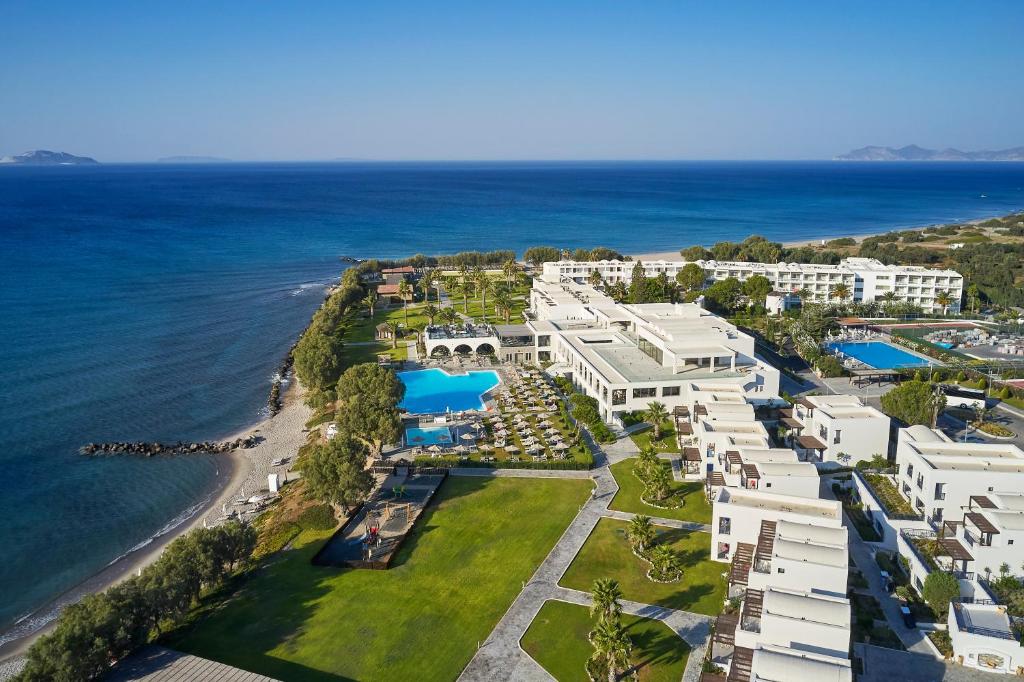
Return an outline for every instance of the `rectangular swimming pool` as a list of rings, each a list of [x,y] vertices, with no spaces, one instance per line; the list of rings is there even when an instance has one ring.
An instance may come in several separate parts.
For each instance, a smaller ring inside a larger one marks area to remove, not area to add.
[[[828,348],[834,353],[851,357],[875,369],[890,369],[910,367],[924,367],[934,363],[905,351],[889,343],[877,341],[868,341],[866,342],[834,342],[828,344]]]
[[[408,427],[405,432],[406,445],[410,447],[436,445],[449,446],[453,443],[453,439],[451,431],[448,427]]]

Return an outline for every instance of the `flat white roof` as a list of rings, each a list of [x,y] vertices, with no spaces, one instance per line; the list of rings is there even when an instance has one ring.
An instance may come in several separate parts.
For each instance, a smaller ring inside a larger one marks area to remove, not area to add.
[[[815,478],[819,477],[817,469],[813,463],[807,462],[763,462],[755,464],[763,476],[811,477]]]
[[[769,588],[763,595],[763,614],[767,613],[776,616],[849,629],[850,625],[850,602],[844,598],[802,592],[788,591]]]
[[[849,660],[845,659],[800,651],[785,647],[763,646],[755,650],[752,661],[751,682],[792,682],[806,680],[817,682],[852,682],[852,668]]]
[[[838,501],[817,499],[770,493],[757,490],[750,490],[739,488],[722,487],[719,492],[716,504],[733,505],[764,510],[779,513],[791,513],[842,523],[841,506]]]
[[[776,527],[776,538],[785,538],[796,541],[803,541],[830,544],[840,546],[846,546],[848,542],[848,535],[846,529],[842,527],[830,527],[807,523],[799,523],[787,520],[779,520]]]
[[[835,567],[846,567],[848,563],[848,555],[846,547],[802,542],[776,537],[772,552],[773,557],[795,561],[803,562]]]
[[[782,448],[760,448],[742,447],[738,451],[744,462],[755,463],[795,463],[799,462],[799,458],[796,452],[790,449]]]

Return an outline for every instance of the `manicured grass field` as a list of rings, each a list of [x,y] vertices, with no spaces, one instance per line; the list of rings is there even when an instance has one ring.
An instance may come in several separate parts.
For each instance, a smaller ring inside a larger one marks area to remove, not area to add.
[[[645,575],[650,565],[633,554],[625,538],[627,522],[602,517],[560,582],[561,586],[588,592],[597,578],[612,578],[619,581],[624,599],[715,616],[721,611],[726,591],[726,582],[722,574],[727,568],[726,564],[715,562],[710,559],[710,534],[658,527],[657,543],[667,543],[681,558],[684,572],[680,582],[663,584],[650,581]]]
[[[523,649],[560,682],[588,682],[583,666],[594,651],[586,637],[595,625],[587,607],[559,601],[546,601],[520,642]],[[686,642],[660,621],[623,614],[622,623],[633,644],[631,660],[636,669],[637,679],[647,682],[677,682],[681,679],[690,650]]]
[[[387,571],[351,570],[311,566],[310,560],[329,533],[304,532],[295,542],[295,548],[279,555],[242,585],[236,594],[220,603],[208,603],[189,626],[167,639],[172,647],[284,680],[454,680],[471,658],[479,641],[485,638],[577,512],[591,490],[590,481],[541,479],[495,479],[452,477],[447,480]]]
[[[657,517],[708,524],[712,522],[712,508],[705,495],[703,483],[698,482],[672,482],[673,489],[682,493],[685,505],[674,509],[663,509],[648,505],[641,500],[643,485],[632,472],[636,459],[630,458],[612,465],[610,468],[620,488],[610,505],[611,509]]]
[[[654,432],[652,428],[636,433],[631,434],[630,436],[634,443],[642,450],[649,447],[653,447],[658,452],[669,452],[676,453],[680,451],[676,437],[675,429],[671,421],[666,421],[662,426],[659,439],[653,440]]]

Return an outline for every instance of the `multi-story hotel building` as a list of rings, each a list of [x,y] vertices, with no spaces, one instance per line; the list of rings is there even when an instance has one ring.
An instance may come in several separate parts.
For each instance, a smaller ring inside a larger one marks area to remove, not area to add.
[[[705,271],[709,280],[720,281],[731,277],[743,282],[754,274],[766,277],[777,291],[786,292],[808,291],[816,303],[830,300],[830,293],[839,283],[846,286],[853,302],[868,302],[880,299],[888,292],[893,292],[896,300],[912,303],[929,312],[944,312],[934,300],[939,291],[948,292],[953,302],[946,312],[959,312],[964,279],[956,271],[904,265],[887,265],[875,259],[851,257],[843,259],[838,265],[791,263],[770,264],[750,262],[703,260],[693,261]],[[615,260],[601,261],[560,261],[543,263],[543,274],[549,278],[568,278],[578,282],[586,282],[595,271],[608,283],[630,283],[635,262]],[[642,261],[646,276],[653,277],[663,273],[673,280],[688,261]]]

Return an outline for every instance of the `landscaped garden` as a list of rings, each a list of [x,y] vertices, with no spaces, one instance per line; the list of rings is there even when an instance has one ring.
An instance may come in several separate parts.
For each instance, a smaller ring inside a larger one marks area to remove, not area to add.
[[[659,430],[659,437],[655,439],[655,433],[653,427],[632,433],[630,436],[634,443],[642,450],[648,448],[652,448],[658,452],[662,452],[679,453],[679,448],[675,429],[671,420],[666,420],[662,424]]]
[[[710,560],[710,535],[706,533],[658,527],[652,545],[662,545],[672,549],[682,569],[681,579],[671,582],[656,582],[647,576],[652,564],[635,555],[627,538],[628,522],[602,517],[560,581],[561,586],[579,590],[589,590],[596,579],[607,577],[618,581],[625,599],[710,615],[717,615],[721,610],[726,590],[725,580],[722,576],[724,565]]]
[[[166,639],[171,647],[285,680],[338,680],[455,679],[474,654],[477,642],[484,639],[560,536],[592,490],[589,480],[455,478],[447,479],[387,570],[345,570],[312,566],[310,561],[331,531],[303,531],[293,542],[292,550],[281,553],[243,582],[233,594],[214,595],[206,600],[190,623]]]
[[[893,518],[906,517],[916,517],[921,516],[906,499],[900,495],[896,485],[888,474],[862,472],[862,477],[880,503],[885,508],[887,515]]]
[[[609,507],[614,510],[648,515],[658,517],[706,524],[710,524],[712,519],[712,508],[705,495],[703,483],[698,482],[678,482],[673,480],[669,482],[672,497],[681,501],[683,505],[673,508],[662,508],[645,503],[642,498],[644,494],[644,485],[633,472],[638,458],[630,458],[612,465],[610,469],[620,487]],[[662,466],[669,467],[668,462],[661,462]]]
[[[520,642],[522,648],[559,682],[588,682],[585,665],[594,651],[587,637],[594,628],[594,620],[587,607],[559,601],[546,601]],[[635,667],[636,678],[648,682],[679,682],[685,668],[690,648],[679,636],[660,621],[623,614],[620,621],[632,643],[631,662]]]

